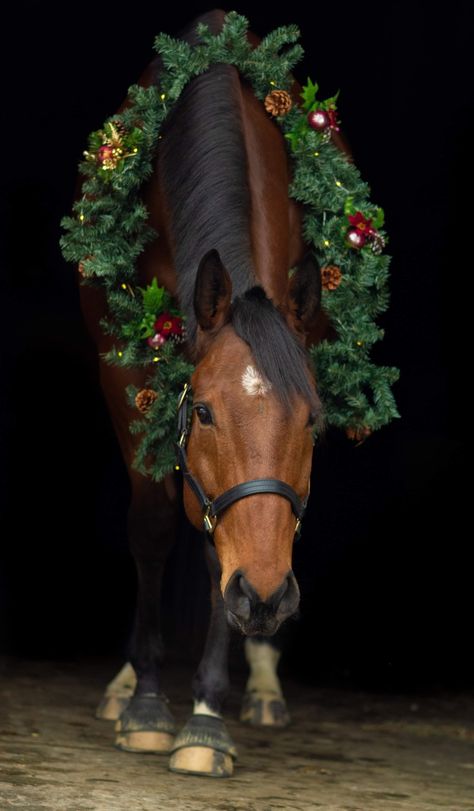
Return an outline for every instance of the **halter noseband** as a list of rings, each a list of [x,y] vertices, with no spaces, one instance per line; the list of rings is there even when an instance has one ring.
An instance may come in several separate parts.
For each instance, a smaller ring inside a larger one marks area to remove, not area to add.
[[[306,509],[308,498],[301,499],[290,485],[280,480],[271,478],[263,478],[251,480],[233,486],[212,500],[207,497],[201,485],[189,469],[185,447],[190,431],[188,420],[188,399],[191,389],[190,385],[186,383],[178,399],[178,441],[176,445],[178,465],[182,472],[184,478],[197,498],[203,513],[204,530],[211,542],[216,525],[218,516],[236,501],[251,495],[265,493],[273,493],[284,497],[289,501],[296,519],[295,534],[295,541],[299,538],[302,520]]]

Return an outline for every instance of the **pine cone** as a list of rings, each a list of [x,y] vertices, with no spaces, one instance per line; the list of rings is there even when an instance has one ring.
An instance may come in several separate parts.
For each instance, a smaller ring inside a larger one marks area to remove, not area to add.
[[[373,254],[380,255],[384,249],[386,245],[386,241],[382,235],[377,232],[373,235],[373,239],[371,247]]]
[[[360,444],[366,440],[368,436],[370,436],[372,432],[368,427],[362,426],[352,427],[346,429],[346,434],[349,439],[357,441]]]
[[[84,277],[88,277],[92,275],[91,273],[87,273],[86,271],[84,262],[88,260],[93,259],[93,255],[89,255],[84,258],[84,260],[80,261],[78,265],[78,272]]]
[[[135,404],[138,410],[145,414],[149,412],[158,395],[154,390],[150,389],[143,389],[139,390],[135,398]]]
[[[292,99],[289,93],[284,90],[272,90],[266,97],[264,103],[266,110],[274,116],[283,116],[287,114],[292,107]]]
[[[326,290],[335,290],[339,285],[342,279],[342,273],[339,267],[335,265],[328,265],[321,268],[321,277],[322,287]]]

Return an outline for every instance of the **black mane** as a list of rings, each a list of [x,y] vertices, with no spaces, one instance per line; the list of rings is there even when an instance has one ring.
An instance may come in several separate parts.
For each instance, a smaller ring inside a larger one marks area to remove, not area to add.
[[[239,73],[232,65],[216,64],[203,74],[189,82],[166,121],[159,150],[159,174],[168,209],[180,304],[186,316],[188,337],[193,341],[196,327],[193,305],[194,282],[200,260],[211,248],[217,250],[232,279],[234,295],[242,293],[255,282],[252,264],[250,233],[250,198],[247,161],[240,111]],[[213,33],[221,31],[223,14],[219,12],[211,12],[196,19],[180,36],[192,45],[199,41],[195,29],[198,22],[205,22]]]
[[[216,64],[188,84],[165,122],[159,148],[158,169],[168,211],[180,305],[186,317],[188,338],[193,344],[196,332],[196,320],[193,305],[195,280],[199,262],[208,251],[216,249],[231,278],[233,291],[232,322],[236,332],[250,346],[260,373],[269,380],[280,401],[289,409],[293,394],[299,394],[309,402],[316,420],[322,425],[321,405],[310,384],[311,371],[309,357],[261,287],[257,287],[253,266],[250,235],[250,210],[251,206],[246,149],[240,112],[240,79],[237,70],[232,65]],[[224,13],[220,11],[213,11],[200,16],[179,34],[181,38],[193,46],[200,41],[195,28],[199,22],[205,23],[214,34],[221,31]],[[157,82],[159,78],[160,59],[155,62]]]

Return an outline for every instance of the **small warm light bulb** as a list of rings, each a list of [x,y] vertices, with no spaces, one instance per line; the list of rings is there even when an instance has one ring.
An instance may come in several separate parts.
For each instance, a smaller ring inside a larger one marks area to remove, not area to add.
[[[276,82],[273,80],[271,80],[270,83],[272,86],[276,86]]]
[[[323,243],[325,247],[329,247],[331,243],[330,242],[330,241],[326,239]]]
[[[82,223],[85,219],[85,215],[81,212],[79,216],[79,219]]]
[[[118,357],[122,357],[123,356],[123,352],[122,351],[118,351]]]
[[[359,340],[357,341],[356,342],[357,346],[361,347],[362,345],[363,347],[363,341]]]
[[[337,180],[335,181],[336,185],[336,186],[341,187],[342,185],[341,181]]]
[[[121,287],[123,290],[127,290],[127,286],[126,283],[122,283],[121,286]]]
[[[153,357],[153,362],[157,362],[161,359],[158,356],[154,356],[156,357]]]
[[[163,102],[166,98],[166,94],[165,93],[162,93],[160,94],[160,98]]]
[[[312,154],[316,157],[319,156],[320,153],[317,151],[316,151]]]

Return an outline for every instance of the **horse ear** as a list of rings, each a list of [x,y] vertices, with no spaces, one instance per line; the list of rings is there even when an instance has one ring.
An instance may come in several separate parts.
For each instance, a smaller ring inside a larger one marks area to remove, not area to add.
[[[194,308],[198,324],[201,329],[206,331],[219,329],[228,321],[232,291],[232,285],[230,277],[221,260],[218,251],[214,249],[204,255],[200,262],[197,273],[194,292]]]
[[[313,324],[321,305],[321,275],[319,266],[311,251],[308,251],[290,278],[288,294],[288,315],[289,325],[299,332],[307,332]]]

